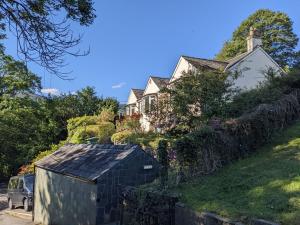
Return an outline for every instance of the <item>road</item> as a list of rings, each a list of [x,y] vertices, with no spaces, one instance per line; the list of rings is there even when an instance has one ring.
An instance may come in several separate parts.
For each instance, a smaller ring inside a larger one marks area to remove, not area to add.
[[[8,210],[7,206],[8,207],[6,196],[6,189],[5,184],[0,184],[0,225],[33,225],[32,221],[28,219],[23,219],[16,217],[8,215],[6,212]],[[18,208],[17,211],[19,210]]]

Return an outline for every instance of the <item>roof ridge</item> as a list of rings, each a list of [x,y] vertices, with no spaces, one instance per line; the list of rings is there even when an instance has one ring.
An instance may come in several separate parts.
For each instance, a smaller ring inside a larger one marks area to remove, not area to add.
[[[190,56],[183,55],[180,57],[186,58],[197,59],[210,61],[224,63],[228,63],[225,61],[218,60],[212,59],[202,58]]]
[[[165,77],[161,77],[149,75],[151,76],[148,77],[153,78],[165,79],[169,79],[171,78]]]

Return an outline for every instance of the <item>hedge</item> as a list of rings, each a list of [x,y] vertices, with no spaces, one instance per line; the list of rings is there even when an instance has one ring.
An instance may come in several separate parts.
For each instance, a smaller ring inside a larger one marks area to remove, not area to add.
[[[252,112],[245,114],[238,118],[226,121],[215,128],[208,126],[202,128],[183,137],[176,141],[174,147],[176,151],[178,161],[182,168],[188,168],[192,175],[199,174],[205,174],[213,172],[219,168],[233,161],[246,156],[254,152],[260,147],[270,141],[274,134],[288,125],[292,123],[300,117],[300,89],[296,89],[289,94],[284,96],[279,100],[271,104],[262,104],[255,108]]]

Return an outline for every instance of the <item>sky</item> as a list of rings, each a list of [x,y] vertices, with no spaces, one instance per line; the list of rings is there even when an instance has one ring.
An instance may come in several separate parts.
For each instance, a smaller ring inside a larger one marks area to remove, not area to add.
[[[233,32],[245,18],[259,9],[269,9],[277,11],[282,11],[288,14],[294,23],[294,31],[300,38],[300,0],[294,0],[159,0],[94,0],[97,17],[91,27],[82,27],[76,24],[72,24],[75,33],[83,35],[82,43],[76,48],[84,50],[90,49],[90,55],[82,57],[67,56],[65,61],[69,64],[62,71],[72,71],[68,76],[73,79],[69,81],[63,80],[49,73],[43,68],[33,63],[28,63],[29,69],[41,77],[43,88],[54,93],[66,93],[76,91],[87,86],[91,86],[95,88],[97,95],[105,97],[114,97],[123,103],[127,101],[130,88],[145,88],[149,75],[165,77],[170,77],[180,56],[185,55],[204,58],[213,58],[223,46],[224,42],[230,38]],[[18,58],[16,43],[16,39],[13,35],[8,33],[8,37],[4,42],[6,53]]]

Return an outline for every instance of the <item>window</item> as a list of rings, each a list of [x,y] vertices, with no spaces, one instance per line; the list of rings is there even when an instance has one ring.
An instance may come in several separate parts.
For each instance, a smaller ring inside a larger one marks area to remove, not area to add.
[[[8,188],[9,189],[17,189],[18,183],[18,178],[12,178],[9,183]]]
[[[145,113],[148,113],[150,109],[150,101],[149,96],[146,96],[144,99],[144,109]]]
[[[135,114],[135,110],[134,106],[132,106],[131,111],[131,115],[134,115]]]
[[[24,183],[23,179],[19,179],[19,182],[18,189],[24,189]]]
[[[154,109],[156,98],[155,96],[151,96],[150,99],[150,110],[154,110]]]

